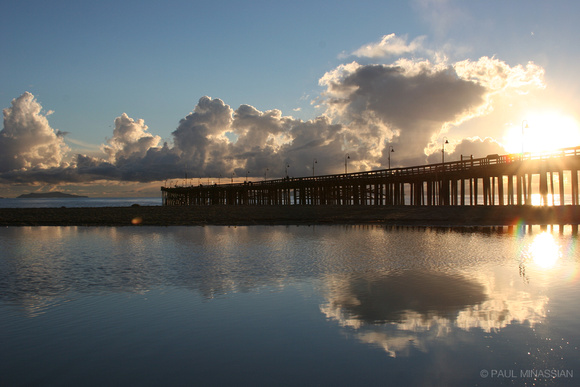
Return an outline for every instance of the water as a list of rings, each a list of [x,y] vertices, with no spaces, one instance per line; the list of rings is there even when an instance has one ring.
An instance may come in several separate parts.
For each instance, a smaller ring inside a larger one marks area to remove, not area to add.
[[[146,206],[162,206],[162,201],[161,197],[136,197],[132,198],[40,198],[36,199],[28,198],[0,198],[0,208],[46,208],[75,207],[128,207],[134,204]]]
[[[0,229],[0,386],[161,386],[220,385],[414,386],[577,385],[580,374],[580,313],[576,305],[580,287],[580,266],[576,235],[568,228],[455,230],[358,226],[278,226],[214,227],[12,227]]]

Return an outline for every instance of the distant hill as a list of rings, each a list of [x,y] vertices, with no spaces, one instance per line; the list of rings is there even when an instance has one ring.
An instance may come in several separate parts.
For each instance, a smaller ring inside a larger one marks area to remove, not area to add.
[[[88,198],[88,196],[83,196],[63,193],[61,192],[50,192],[46,193],[35,193],[23,194],[17,197],[20,198],[28,198],[32,199],[45,198]]]

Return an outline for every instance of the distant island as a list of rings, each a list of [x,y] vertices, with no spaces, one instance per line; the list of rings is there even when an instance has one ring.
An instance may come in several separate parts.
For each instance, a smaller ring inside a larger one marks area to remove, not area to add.
[[[88,196],[83,196],[71,194],[68,194],[60,192],[49,192],[47,193],[35,193],[23,194],[17,197],[18,198],[36,199],[41,198],[88,198]]]

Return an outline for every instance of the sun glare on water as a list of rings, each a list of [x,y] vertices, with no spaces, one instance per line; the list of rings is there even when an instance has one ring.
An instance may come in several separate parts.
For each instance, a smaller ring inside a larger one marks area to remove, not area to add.
[[[521,153],[523,148],[524,152],[534,152],[549,151],[564,148],[580,146],[580,125],[573,117],[554,113],[544,113],[542,114],[531,114],[517,126],[511,127],[504,137],[503,142],[508,153]]]
[[[548,269],[554,267],[560,257],[560,247],[554,238],[550,233],[544,232],[535,237],[529,249],[533,262],[542,269]]]

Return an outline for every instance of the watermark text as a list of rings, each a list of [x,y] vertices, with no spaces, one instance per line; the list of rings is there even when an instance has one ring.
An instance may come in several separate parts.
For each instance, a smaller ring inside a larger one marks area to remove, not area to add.
[[[482,369],[479,374],[483,378],[499,378],[512,379],[525,378],[544,379],[567,378],[574,378],[574,370],[566,369],[518,369],[520,370],[512,369]]]

